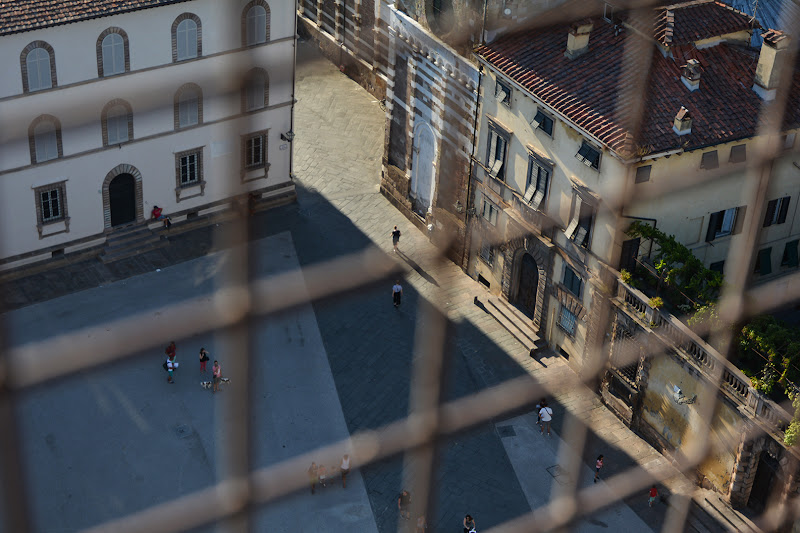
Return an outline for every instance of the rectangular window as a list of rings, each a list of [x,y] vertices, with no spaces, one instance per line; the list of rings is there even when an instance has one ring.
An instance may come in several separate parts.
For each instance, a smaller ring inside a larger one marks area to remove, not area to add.
[[[582,284],[582,279],[573,269],[566,265],[564,273],[563,285],[573,294],[580,299],[581,294]]]
[[[267,160],[267,142],[266,133],[259,133],[259,134],[247,137],[244,142],[244,163],[246,169],[262,168],[266,166]]]
[[[800,242],[799,240],[795,240],[786,243],[781,262],[781,266],[785,266],[794,268],[798,266],[798,245]]]
[[[176,154],[176,169],[178,182],[179,186],[190,186],[199,183],[202,179],[202,149]]]
[[[489,244],[484,244],[481,248],[480,255],[481,259],[490,266],[493,266],[494,256],[494,248]]]
[[[740,163],[746,161],[746,145],[742,144],[731,147],[729,159],[729,163]]]
[[[37,191],[39,196],[39,205],[41,212],[41,223],[51,222],[63,219],[62,202],[62,187],[41,189]]]
[[[487,154],[487,166],[490,170],[491,175],[501,180],[504,180],[504,165],[506,156],[508,140],[495,129],[489,129],[489,142]]]
[[[511,106],[511,97],[512,91],[510,87],[503,83],[498,80],[496,85],[496,89],[495,96],[499,102],[509,107]]]
[[[741,207],[732,208],[717,212],[711,214],[706,238],[706,242],[710,242],[717,238],[733,234],[738,234],[741,230],[744,220],[746,206],[739,206]]]
[[[635,183],[640,183],[649,181],[652,165],[647,165],[645,166],[641,166],[636,169]]]
[[[490,222],[492,225],[496,225],[497,219],[498,208],[488,201],[484,200],[482,214],[483,218]]]
[[[766,212],[763,227],[785,223],[787,217],[790,200],[789,196],[769,201]]]
[[[599,170],[600,151],[593,147],[584,140],[576,156],[576,158],[587,166],[596,170]]]
[[[713,271],[718,272],[722,274],[724,271],[724,266],[725,260],[716,262],[710,264],[709,269]]]
[[[717,151],[716,150],[708,152],[702,154],[700,169],[712,170],[719,167],[718,156]]]
[[[553,119],[545,114],[542,110],[538,110],[535,117],[531,122],[531,124],[534,130],[539,129],[545,132],[547,135],[552,136],[553,134],[553,127],[554,123]]]
[[[186,127],[198,124],[198,117],[199,99],[195,97],[189,98],[179,101],[179,127]]]
[[[524,196],[524,200],[534,209],[539,210],[543,200],[546,195],[550,177],[552,171],[552,167],[543,162],[532,154],[529,158],[529,165]]]
[[[754,272],[757,274],[764,275],[770,274],[772,272],[771,265],[771,247],[768,248],[759,251],[757,258]]]
[[[563,305],[561,307],[558,324],[561,329],[571,336],[574,335],[577,321],[577,317]]]
[[[586,248],[589,244],[594,215],[594,210],[592,206],[582,200],[580,196],[576,196],[575,204],[571,220],[565,232],[567,237],[578,245]]]

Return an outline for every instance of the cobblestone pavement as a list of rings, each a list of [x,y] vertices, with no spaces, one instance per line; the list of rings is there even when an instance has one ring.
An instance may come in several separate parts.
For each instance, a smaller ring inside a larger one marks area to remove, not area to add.
[[[398,259],[410,266],[404,280],[404,303],[398,311],[390,307],[390,286],[364,288],[349,296],[313,305],[348,427],[351,432],[378,426],[407,414],[408,384],[417,303],[424,297],[442,303],[454,325],[449,355],[451,374],[447,398],[455,398],[527,373],[537,380],[577,379],[562,359],[551,352],[535,362],[507,331],[471,301],[484,290],[452,263],[435,261],[436,250],[424,236],[377,192],[385,119],[377,101],[304,44],[300,46],[297,85],[295,160],[299,203],[258,214],[252,219],[252,239],[290,230],[302,266],[374,245],[390,252],[390,229],[397,223],[403,234]],[[428,518],[434,531],[457,530],[462,515],[472,513],[483,530],[526,512],[530,508],[492,422],[442,445],[436,478],[439,482],[437,516]],[[109,265],[93,260],[21,279],[6,287],[4,304],[12,308],[139,274],[202,255],[213,249],[213,227],[189,232],[173,240],[169,246]],[[554,394],[554,430],[558,434],[568,413],[584,420],[592,431],[585,459],[589,464],[600,452],[606,456],[605,477],[637,464],[658,465],[667,460],[628,429],[602,405],[592,391],[577,383]],[[397,520],[396,497],[402,486],[400,457],[367,468],[362,472],[379,531],[395,531]],[[648,508],[645,496],[627,502],[655,531],[661,528],[666,507]],[[682,477],[676,477],[661,493],[688,490]]]

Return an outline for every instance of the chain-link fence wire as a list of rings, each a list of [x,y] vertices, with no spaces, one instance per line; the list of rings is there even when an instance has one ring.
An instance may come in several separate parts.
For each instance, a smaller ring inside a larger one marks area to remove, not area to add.
[[[225,531],[253,531],[252,512],[307,487],[305,468],[311,461],[334,462],[349,452],[355,469],[404,453],[404,480],[415,495],[414,516],[435,513],[437,448],[453,436],[511,413],[531,408],[539,399],[581,382],[591,387],[607,370],[608,345],[595,346],[592,355],[579,375],[534,383],[527,375],[452,401],[443,401],[447,373],[446,356],[452,323],[434,299],[420,302],[415,340],[409,416],[376,429],[357,432],[346,439],[261,469],[253,469],[252,432],[249,413],[252,402],[252,382],[238,382],[216,407],[226,427],[217,445],[217,484],[88,529],[92,532],[181,532],[217,522]],[[228,363],[234,374],[247,377],[252,361],[253,332],[259,319],[274,317],[300,306],[347,294],[401,274],[400,265],[375,249],[349,254],[295,271],[252,280],[249,247],[240,244],[228,249],[233,259],[219,276],[211,306],[192,300],[172,304],[158,317],[142,314],[0,352],[0,435],[3,503],[7,532],[33,530],[22,459],[24,445],[16,418],[19,395],[26,390],[122,360],[160,343],[209,331],[220,332],[224,352],[243,354]],[[748,158],[742,200],[747,209],[743,233],[732,242],[727,261],[726,284],[718,306],[723,322],[738,324],[798,300],[800,283],[787,284],[786,276],[753,287],[751,274],[759,245],[761,216],[777,158],[787,156],[780,148],[780,130],[788,99],[798,45],[794,38],[781,66],[784,74],[775,100],[761,106],[757,145]],[[520,532],[559,530],[681,472],[689,476],[710,452],[710,424],[692,445],[682,450],[673,463],[655,467],[635,466],[587,489],[574,482],[555,486],[550,502],[491,531]],[[654,42],[627,37],[618,101],[627,129],[635,135],[640,129]],[[646,193],[625,186],[617,197],[603,197],[602,202],[620,216],[626,207],[693,188],[708,181],[723,183],[731,172],[721,168],[714,172],[688,173],[654,185]],[[588,432],[586,424],[577,416],[567,415],[558,456],[567,479],[577,480]],[[529,29],[601,14],[602,6],[571,2],[525,23]],[[787,500],[774,500],[760,516],[757,523],[767,532],[800,516],[800,505],[795,494]],[[696,404],[700,419],[711,420],[719,402],[723,365],[717,365]],[[248,64],[224,73],[208,72],[205,81],[222,95],[238,91]],[[663,531],[684,531],[690,502],[684,493],[671,498]],[[218,248],[247,241],[248,221],[242,216],[216,233]],[[645,27],[657,2],[645,1],[625,4],[639,27]],[[727,359],[733,349],[733,329],[708,330],[713,344],[728,347],[722,354]],[[797,11],[785,10],[786,28],[800,28]],[[618,216],[617,239],[621,239],[627,223]],[[753,425],[747,438],[758,436],[767,430]],[[637,362],[632,354],[615,363],[620,366]],[[240,132],[231,123],[230,138],[238,138]],[[666,351],[653,351],[648,357],[666,357]],[[740,442],[730,441],[727,450],[734,452]],[[238,193],[235,182],[230,182],[231,197]],[[225,78],[228,87],[213,84]],[[140,88],[157,95],[158,88]]]

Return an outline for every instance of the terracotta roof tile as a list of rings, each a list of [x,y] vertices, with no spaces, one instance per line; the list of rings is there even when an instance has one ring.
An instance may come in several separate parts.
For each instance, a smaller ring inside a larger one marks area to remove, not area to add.
[[[71,23],[75,22],[164,5],[184,2],[189,0],[13,0],[11,1],[0,1],[0,35],[5,35]]]
[[[614,25],[596,18],[587,52],[573,59],[565,58],[569,24],[510,34],[477,49],[476,53],[495,68],[516,81],[549,106],[625,157],[638,148],[659,152],[682,147],[692,149],[748,137],[755,135],[762,101],[752,89],[758,57],[758,50],[723,43],[709,48],[697,49],[689,43],[671,48],[674,57],[665,57],[653,42],[630,30],[617,32]],[[626,126],[625,114],[636,109],[636,105],[619,101],[619,90],[623,83],[623,53],[626,39],[633,39],[628,45],[632,50],[651,55],[642,123],[635,138]],[[783,126],[787,129],[800,127],[800,72],[796,69]],[[681,83],[681,68],[688,59],[697,59],[701,66],[700,90],[691,91]],[[679,137],[672,129],[673,121],[680,108],[685,106],[693,120],[692,133]],[[715,13],[726,13],[730,10],[713,1],[690,8],[705,17],[715,18]],[[705,11],[703,6],[710,6],[716,11]],[[703,26],[702,16],[695,26]]]
[[[699,0],[690,2],[686,2],[656,9],[654,36],[662,45],[669,46],[680,44],[687,44],[727,34],[760,27],[754,18],[731,7],[721,2],[712,0]]]

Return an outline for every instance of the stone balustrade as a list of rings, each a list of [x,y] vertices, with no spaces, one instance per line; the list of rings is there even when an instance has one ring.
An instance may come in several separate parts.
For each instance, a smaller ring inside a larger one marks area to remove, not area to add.
[[[750,379],[726,359],[714,348],[703,340],[675,316],[650,306],[648,297],[641,292],[619,280],[618,285],[617,304],[626,307],[630,314],[636,315],[661,341],[673,348],[709,379],[713,380],[721,365],[721,378],[720,389],[733,401],[746,409],[752,419],[773,435],[778,441],[782,442],[785,430],[792,417],[785,410],[752,387]]]

